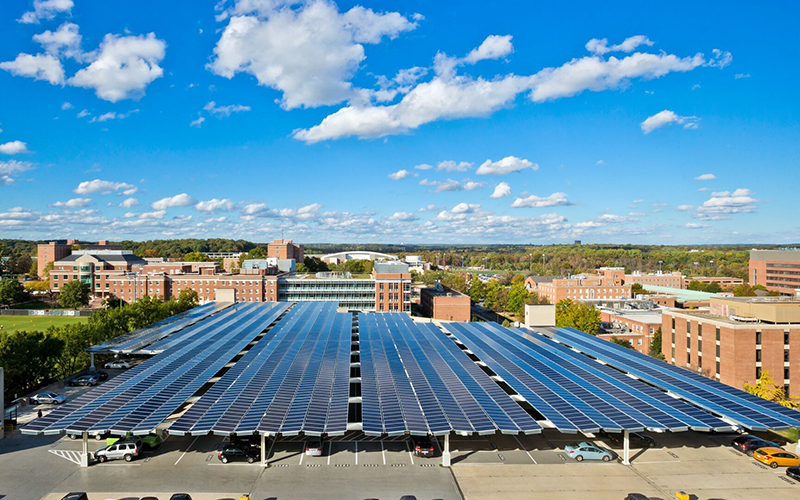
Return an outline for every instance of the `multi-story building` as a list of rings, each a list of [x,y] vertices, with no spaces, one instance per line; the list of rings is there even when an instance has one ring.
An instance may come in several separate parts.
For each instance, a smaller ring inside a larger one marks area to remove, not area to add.
[[[351,260],[390,261],[395,261],[399,260],[397,256],[378,252],[368,251],[344,251],[322,255],[320,258],[323,262],[335,264],[339,264]]]
[[[50,275],[51,291],[58,292],[68,281],[79,280],[89,285],[94,296],[119,296],[114,292],[117,282],[122,279],[128,274],[139,274],[135,268],[143,268],[147,263],[142,258],[135,256],[131,250],[124,250],[99,248],[76,250],[71,254],[55,262]],[[141,295],[140,286],[131,287],[131,295],[134,299]]]
[[[420,305],[423,315],[433,319],[450,321],[469,322],[471,319],[471,301],[470,297],[453,290],[443,287],[437,283],[438,286],[431,288],[422,288],[420,292]]]
[[[232,272],[233,269],[238,267],[238,263],[241,256],[244,252],[203,252],[209,259],[216,260],[221,260],[222,264],[222,268],[227,272]]]
[[[68,244],[56,241],[45,244],[37,244],[37,273],[40,278],[44,278],[44,269],[49,263],[58,261],[70,255],[72,246]]]
[[[749,274],[749,281],[751,285],[764,285],[768,290],[787,295],[800,295],[800,249],[764,250],[755,249],[750,251]]]
[[[597,336],[610,340],[613,338],[629,340],[634,349],[645,354],[649,352],[650,345],[657,329],[662,325],[662,309],[644,310],[627,310],[599,308],[602,333]]]
[[[526,279],[526,286],[530,291],[534,291],[541,297],[545,297],[552,304],[556,304],[562,300],[569,299],[576,301],[583,299],[622,299],[631,297],[631,286],[624,283],[624,268],[600,268],[597,275],[577,275],[566,278],[554,279],[549,282],[538,282],[530,277]]]
[[[730,277],[719,277],[697,276],[692,277],[684,277],[684,283],[687,287],[689,283],[695,281],[704,284],[716,283],[722,287],[728,288],[743,284],[744,280],[740,278]]]
[[[411,307],[411,277],[408,265],[401,262],[376,262],[373,267],[372,278],[375,283],[375,310],[379,312],[395,312],[402,311],[410,313]]]
[[[709,311],[675,310],[665,310],[662,315],[662,351],[667,361],[692,370],[740,389],[745,382],[753,384],[766,369],[778,385],[783,385],[788,394],[800,393],[800,298],[790,297],[711,297]]]
[[[684,286],[683,275],[679,272],[664,273],[660,271],[653,273],[642,273],[639,271],[634,271],[630,274],[625,274],[625,284],[632,284],[637,283],[643,285],[651,285],[664,286],[674,288],[683,288]]]
[[[292,240],[277,239],[268,244],[268,257],[276,258],[282,260],[293,259],[298,263],[302,263],[304,260],[304,250],[303,245],[294,244]]]

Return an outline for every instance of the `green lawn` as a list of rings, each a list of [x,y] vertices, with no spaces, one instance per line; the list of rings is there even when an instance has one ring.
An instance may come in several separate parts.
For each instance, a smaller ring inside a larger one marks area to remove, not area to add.
[[[51,326],[61,326],[74,323],[87,321],[88,317],[43,316],[0,316],[0,324],[3,328],[0,330],[0,334],[13,331],[26,330],[32,331],[36,330],[44,332]]]

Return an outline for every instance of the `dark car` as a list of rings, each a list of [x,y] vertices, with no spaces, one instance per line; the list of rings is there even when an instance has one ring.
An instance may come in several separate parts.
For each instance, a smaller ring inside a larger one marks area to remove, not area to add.
[[[94,376],[95,377],[100,381],[104,381],[108,379],[109,377],[108,373],[103,371],[91,371],[86,373],[86,375]]]
[[[230,445],[237,446],[253,448],[260,448],[260,436],[256,435],[243,435],[239,436],[232,436],[228,439],[230,440]]]
[[[83,492],[72,492],[62,497],[62,500],[88,500],[88,498],[87,493]]]
[[[218,459],[223,463],[227,463],[232,460],[245,460],[251,464],[257,461],[260,457],[260,450],[255,448],[240,446],[228,445],[218,452]]]
[[[800,467],[790,467],[786,469],[786,475],[793,479],[800,481]]]
[[[173,494],[170,498],[170,500],[192,500],[192,498],[189,494],[185,493],[175,493],[177,494]]]
[[[629,493],[625,498],[624,500],[649,500],[651,499],[647,496],[639,493]]]
[[[629,432],[630,446],[644,448],[655,447],[656,443],[654,439],[647,435],[634,432]],[[624,437],[623,433],[609,433],[601,432],[600,436],[612,442],[613,444],[621,446],[624,444]]]
[[[782,448],[779,444],[759,438],[755,436],[743,436],[733,440],[732,445],[735,449],[752,457],[755,451],[760,448],[765,448],[769,447]]]
[[[72,386],[94,386],[99,383],[99,379],[92,375],[82,375],[70,380],[67,385]]]
[[[411,438],[413,451],[416,456],[425,457],[434,457],[434,448],[432,443],[430,439],[426,436],[412,436]]]

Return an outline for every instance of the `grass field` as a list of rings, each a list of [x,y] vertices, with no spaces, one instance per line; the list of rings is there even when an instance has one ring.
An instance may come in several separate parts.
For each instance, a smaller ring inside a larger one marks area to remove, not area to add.
[[[81,322],[86,322],[89,317],[35,316],[0,316],[0,324],[3,328],[0,330],[0,334],[22,330],[34,331],[36,330],[44,332],[51,326],[61,326]]]

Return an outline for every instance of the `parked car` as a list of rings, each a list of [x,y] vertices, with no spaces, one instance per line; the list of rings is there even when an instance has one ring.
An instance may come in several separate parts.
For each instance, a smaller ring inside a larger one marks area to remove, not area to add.
[[[94,453],[95,459],[100,462],[104,462],[108,460],[119,459],[123,459],[129,462],[138,457],[141,451],[141,446],[139,443],[131,442],[118,442],[114,444],[105,446],[99,449]]]
[[[412,436],[411,438],[413,451],[416,456],[425,457],[434,457],[434,447],[430,439],[426,436]]]
[[[189,494],[183,493],[176,493],[171,496],[169,500],[192,500],[192,498]]]
[[[132,364],[129,360],[120,359],[122,360],[115,360],[105,363],[104,368],[109,369],[126,369],[131,368]]]
[[[109,377],[108,373],[103,371],[90,371],[85,374],[97,377],[99,381],[104,381],[108,379]]]
[[[734,448],[752,457],[755,451],[760,448],[772,447],[775,448],[782,448],[779,444],[759,438],[755,436],[750,436],[746,440],[744,435],[743,437],[734,439],[732,443]]]
[[[260,450],[256,448],[241,446],[229,445],[222,448],[218,453],[218,459],[223,463],[227,463],[232,460],[245,460],[251,464],[259,460],[260,454]]]
[[[800,481],[800,467],[790,467],[786,469],[786,475],[793,479]]]
[[[321,440],[313,440],[307,442],[305,449],[305,454],[308,456],[322,456],[322,450],[323,446]]]
[[[630,445],[633,447],[642,448],[655,447],[656,443],[654,439],[647,435],[634,432],[629,432]],[[616,445],[622,446],[624,443],[624,433],[613,433],[599,432],[600,436],[609,440]]]
[[[625,498],[624,500],[650,500],[650,497],[647,496],[639,493],[629,493]]]
[[[151,434],[143,436],[136,436],[128,432],[123,438],[117,437],[108,437],[106,440],[106,445],[110,445],[119,442],[133,442],[145,447],[148,449],[154,449],[160,446],[161,442],[161,438],[156,434]]]
[[[764,447],[756,450],[753,455],[756,460],[773,468],[776,468],[780,466],[793,467],[800,466],[800,457],[793,453],[788,452],[778,447]]]
[[[66,385],[73,386],[96,386],[99,382],[99,378],[92,375],[82,375],[72,379]]]
[[[29,404],[61,404],[66,401],[66,397],[57,393],[53,392],[46,392],[44,393],[40,393],[29,398]]]
[[[609,450],[604,449],[590,443],[584,442],[573,444],[565,446],[565,451],[567,455],[577,461],[590,460],[602,460],[607,462],[615,458],[614,453]]]
[[[256,435],[243,435],[241,436],[232,436],[229,438],[229,442],[231,445],[248,447],[260,449],[260,436]]]
[[[97,433],[99,434],[94,434],[93,436],[95,440],[99,441],[106,437],[108,435],[105,433],[101,434]],[[81,434],[76,434],[68,433],[67,435],[69,439],[76,440],[81,438]]]
[[[71,492],[64,496],[61,500],[88,500],[88,498],[87,493],[83,492]]]

